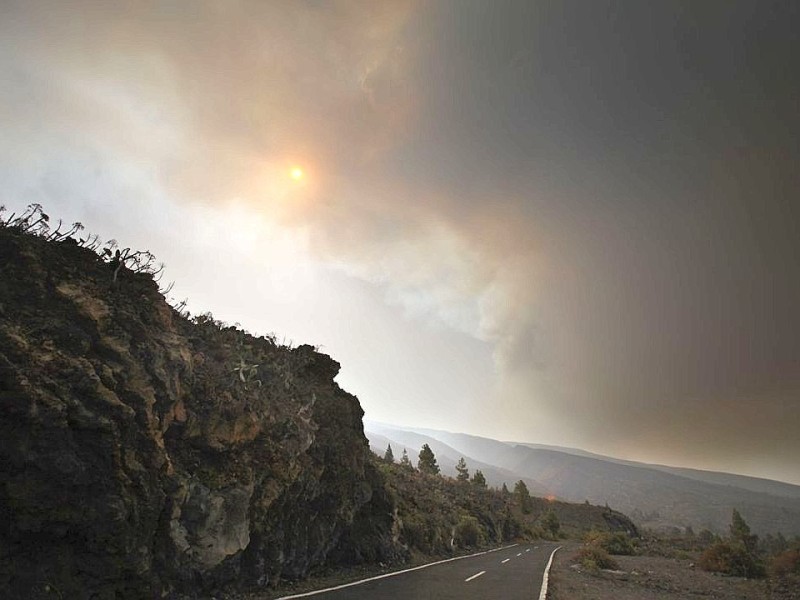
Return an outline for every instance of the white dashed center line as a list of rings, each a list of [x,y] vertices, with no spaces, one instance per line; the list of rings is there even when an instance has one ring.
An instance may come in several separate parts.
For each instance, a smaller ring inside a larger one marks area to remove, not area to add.
[[[525,553],[530,552],[530,548],[529,548],[524,551],[527,552]]]
[[[517,554],[517,557],[521,556],[523,554],[521,552]]]
[[[509,560],[510,562],[510,558],[508,558],[506,559],[500,562],[502,563],[500,564],[504,564],[508,562]]]
[[[485,574],[486,571],[482,571],[478,573],[465,579],[464,581],[467,582],[471,581],[479,577],[484,574]]]

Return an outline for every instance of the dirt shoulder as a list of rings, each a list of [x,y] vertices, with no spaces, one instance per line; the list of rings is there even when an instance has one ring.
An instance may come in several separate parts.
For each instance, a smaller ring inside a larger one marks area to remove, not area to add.
[[[600,571],[592,572],[578,565],[574,557],[581,544],[566,544],[555,556],[551,570],[548,600],[668,600],[681,600],[693,598],[704,598],[724,600],[754,600],[758,599],[781,600],[800,600],[800,587],[797,581],[785,582],[758,580],[724,576],[705,572],[695,566],[695,560],[646,556],[614,556],[620,566],[619,571]]]

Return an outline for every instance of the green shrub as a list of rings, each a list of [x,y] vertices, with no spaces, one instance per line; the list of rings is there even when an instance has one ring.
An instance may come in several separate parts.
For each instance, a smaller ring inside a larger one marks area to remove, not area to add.
[[[598,546],[610,554],[615,555],[635,555],[635,550],[632,541],[627,534],[620,532],[614,533],[592,530],[585,536],[584,540],[587,544]]]
[[[476,518],[472,516],[463,516],[459,521],[455,528],[454,538],[456,543],[461,547],[477,547],[481,542],[483,537],[480,524]]]
[[[601,546],[594,544],[587,544],[582,547],[574,557],[582,566],[589,570],[610,569],[614,570],[619,569],[619,565]]]
[[[511,541],[520,537],[523,535],[523,527],[519,520],[512,515],[509,514],[503,519],[501,527],[501,535],[503,541]]]
[[[701,555],[698,563],[701,569],[708,571],[743,577],[762,577],[766,574],[763,567],[753,555],[749,553],[743,544],[726,541],[715,543]]]
[[[409,516],[403,520],[401,532],[401,539],[408,547],[416,549],[424,553],[429,553],[431,549],[430,533],[424,522],[416,518]]]

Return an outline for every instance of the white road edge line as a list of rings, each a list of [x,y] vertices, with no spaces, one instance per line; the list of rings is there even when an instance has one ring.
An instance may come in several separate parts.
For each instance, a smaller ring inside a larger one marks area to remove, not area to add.
[[[485,574],[486,571],[482,571],[465,579],[464,581],[467,582],[471,581],[479,577],[484,574]]]
[[[539,600],[546,600],[547,596],[549,573],[555,553],[562,547],[560,546],[553,550],[550,556],[547,564],[543,573],[542,586],[540,591]]]
[[[508,558],[503,560],[502,559],[501,564],[504,564],[510,561],[510,558]]]
[[[338,590],[406,573],[445,563],[487,554],[518,546],[518,544],[511,544],[511,545],[480,552],[474,554],[450,558],[417,566],[412,568],[407,569],[384,574],[336,586],[304,593],[280,597],[276,600],[289,600],[297,598],[301,598]]]

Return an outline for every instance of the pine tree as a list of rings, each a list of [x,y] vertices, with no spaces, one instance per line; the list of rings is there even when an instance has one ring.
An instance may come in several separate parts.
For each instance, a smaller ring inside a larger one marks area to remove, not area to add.
[[[510,496],[510,492],[505,482],[504,482],[502,486],[501,492],[504,497],[506,497]]]
[[[440,470],[433,452],[427,443],[423,445],[419,455],[418,468],[420,472],[432,475],[439,475]]]
[[[705,550],[699,560],[699,566],[703,569],[708,571],[725,573],[731,575],[746,577],[764,577],[765,569],[757,550],[758,537],[750,533],[750,528],[737,510],[733,509],[731,522],[729,531],[730,535],[727,540],[717,542]]]
[[[523,513],[528,514],[531,510],[531,500],[529,491],[524,481],[520,480],[515,484],[514,493]]]
[[[466,464],[465,459],[461,457],[456,466],[457,475],[456,479],[460,482],[467,482],[469,479],[469,471]]]
[[[404,447],[402,456],[400,461],[400,465],[404,468],[408,470],[413,470],[413,466],[408,456],[407,450]]]
[[[391,446],[391,444],[389,444],[384,455],[384,461],[390,464],[394,464],[394,459],[393,452]]]
[[[750,528],[741,515],[735,507],[732,512],[732,519],[729,531],[732,542],[737,542],[743,545],[749,554],[755,554],[757,548],[758,536],[751,534]]]
[[[480,470],[476,470],[474,474],[472,479],[472,483],[478,487],[486,489],[487,487],[486,479]]]

